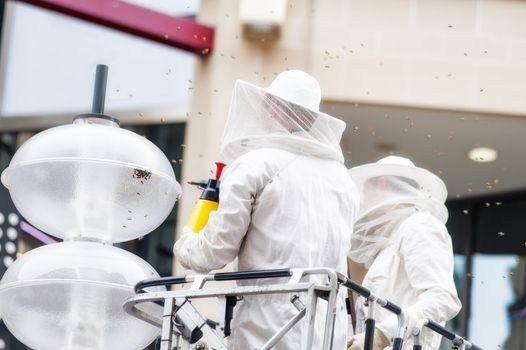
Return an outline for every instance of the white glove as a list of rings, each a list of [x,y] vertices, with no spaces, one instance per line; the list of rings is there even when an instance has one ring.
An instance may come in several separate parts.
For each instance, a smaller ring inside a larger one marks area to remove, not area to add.
[[[194,238],[195,238],[196,234],[188,226],[183,226],[182,234],[179,238],[175,243],[173,250],[175,256],[184,268],[191,269],[191,265],[189,259],[192,253],[189,250],[189,245],[186,243]]]
[[[210,349],[207,342],[206,344],[206,342],[201,340],[191,349],[207,350],[211,350]]]
[[[364,348],[365,337],[365,333],[360,333],[350,338],[347,342],[347,350],[363,350]],[[373,344],[373,350],[382,350],[388,346],[389,346],[390,342],[385,336],[379,329],[375,329],[374,339]]]

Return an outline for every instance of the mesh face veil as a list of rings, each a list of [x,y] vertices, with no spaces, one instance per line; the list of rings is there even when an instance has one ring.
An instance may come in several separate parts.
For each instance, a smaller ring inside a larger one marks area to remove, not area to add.
[[[221,151],[222,155],[229,163],[248,151],[263,148],[277,148],[296,153],[306,154],[323,158],[334,159],[343,163],[343,155],[339,145],[342,134],[345,128],[345,123],[324,113],[318,112],[321,95],[317,81],[306,73],[299,71],[285,71],[278,76],[269,88],[264,89],[240,80],[236,82],[233,93],[229,115],[223,136]]]
[[[266,94],[263,99],[263,110],[268,113],[268,117],[279,124],[281,128],[285,129],[290,133],[297,133],[303,131],[310,131],[317,118],[316,113],[296,104],[284,100],[271,94]]]
[[[405,219],[418,212],[418,208],[411,205],[407,206],[392,204],[369,213],[369,215],[361,217],[356,221],[351,239],[351,248],[349,256],[353,261],[364,264],[366,268],[369,268],[380,251],[386,247],[390,243],[397,228]]]
[[[388,206],[392,204],[395,205],[399,203],[412,203],[419,198],[425,198],[430,199],[432,195],[426,194],[416,181],[408,178],[397,176],[389,176],[383,175],[369,178],[363,184],[362,192],[363,194],[360,213],[363,215],[371,211],[376,210],[380,207]]]

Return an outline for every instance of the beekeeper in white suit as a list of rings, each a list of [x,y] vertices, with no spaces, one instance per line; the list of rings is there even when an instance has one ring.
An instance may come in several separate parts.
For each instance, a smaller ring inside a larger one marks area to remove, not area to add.
[[[182,266],[201,273],[220,268],[237,258],[236,270],[253,270],[275,268],[329,267],[345,274],[347,270],[347,257],[351,236],[353,219],[356,215],[359,201],[356,188],[343,164],[343,156],[339,145],[345,123],[319,111],[321,97],[319,84],[313,77],[302,71],[290,70],[279,74],[268,88],[261,88],[240,80],[236,82],[227,123],[223,135],[221,153],[229,164],[222,178],[218,211],[211,213],[207,226],[197,234],[186,231],[174,246],[174,253]],[[229,349],[244,350],[259,348],[288,320],[298,312],[290,301],[290,295],[246,296],[235,309]],[[339,295],[333,349],[346,349],[346,314],[344,304],[345,291]],[[298,349],[304,339],[302,335],[303,320],[273,348],[279,350]],[[321,349],[324,313],[318,312],[314,349]],[[276,280],[258,280],[258,285],[276,283]]]
[[[383,297],[401,306],[405,314],[407,330],[404,342],[404,349],[412,349],[411,331],[419,319],[426,318],[443,324],[457,315],[461,307],[453,280],[453,256],[451,240],[445,226],[448,214],[444,203],[448,194],[444,184],[437,176],[426,170],[417,167],[407,158],[391,156],[374,163],[351,168],[349,171],[360,192],[362,200],[361,206],[352,237],[349,264],[352,270],[364,269],[363,285]],[[397,316],[379,308],[376,314],[376,328],[374,344],[374,350],[383,349],[389,345],[391,339],[397,336]],[[356,303],[357,315],[357,333],[349,341],[349,350],[363,350],[364,336],[364,323],[367,313],[363,298],[358,298]],[[435,350],[439,348],[440,336],[426,329],[423,332],[423,349]]]

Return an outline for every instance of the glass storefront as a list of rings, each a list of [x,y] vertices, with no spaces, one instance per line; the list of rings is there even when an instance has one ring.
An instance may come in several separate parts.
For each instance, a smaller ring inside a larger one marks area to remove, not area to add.
[[[520,293],[514,288],[519,280],[524,281],[524,269],[520,269],[521,258],[514,255],[504,255],[474,254],[473,259],[473,269],[471,299],[471,316],[469,326],[470,339],[477,344],[484,344],[486,349],[521,349],[525,347],[517,347],[516,336],[512,334],[512,326],[515,322],[510,317],[510,307],[518,300],[524,297],[524,293]]]

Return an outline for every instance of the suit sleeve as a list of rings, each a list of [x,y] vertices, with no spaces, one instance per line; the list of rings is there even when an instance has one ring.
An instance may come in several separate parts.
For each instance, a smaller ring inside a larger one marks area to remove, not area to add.
[[[403,260],[406,273],[411,285],[417,292],[417,298],[414,304],[404,309],[408,330],[406,337],[419,320],[425,318],[440,323],[450,320],[457,315],[461,307],[453,280],[453,254],[451,240],[444,227],[437,226],[437,223],[428,224],[420,223],[409,225],[405,228],[401,239],[400,252]],[[397,321],[396,316],[392,315],[376,326],[389,337],[396,337]]]
[[[252,208],[258,193],[264,186],[264,175],[257,165],[242,159],[239,159],[228,167],[223,176],[220,188],[220,198],[218,210],[210,214],[209,221],[203,230],[197,234],[192,232],[184,233],[174,246],[174,254],[183,267],[202,273],[207,273],[212,270],[223,268],[227,264],[234,260],[238,254],[242,242],[250,225]]]

